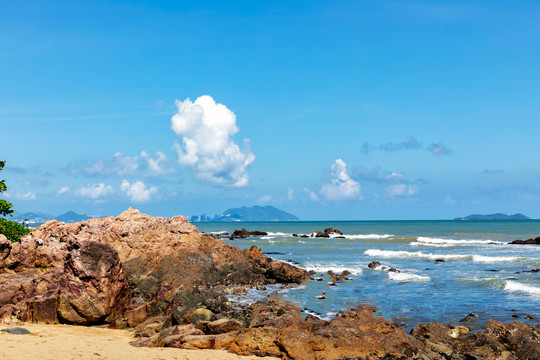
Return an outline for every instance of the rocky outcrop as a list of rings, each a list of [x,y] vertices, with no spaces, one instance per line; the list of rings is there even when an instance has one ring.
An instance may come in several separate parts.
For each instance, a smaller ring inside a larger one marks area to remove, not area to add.
[[[540,245],[540,237],[536,237],[536,238],[533,239],[533,238],[526,240],[515,240],[509,243],[509,244],[528,245]]]
[[[424,343],[426,348],[437,354],[439,358],[454,359],[498,359],[527,360],[540,359],[540,332],[532,327],[516,322],[507,325],[491,319],[485,331],[468,335],[469,328],[462,326],[451,326],[435,323],[418,325],[410,333]]]
[[[259,231],[249,231],[244,228],[240,230],[236,229],[230,236],[230,239],[244,238],[253,237],[264,236],[269,234],[267,232]]]
[[[183,217],[161,218],[143,214],[130,208],[119,216],[68,224],[53,220],[46,223],[10,247],[0,242],[1,254],[7,254],[0,265],[0,318],[16,318],[27,321],[54,323],[60,322],[80,324],[112,323],[116,326],[138,326],[150,317],[169,316],[177,323],[184,323],[188,314],[195,309],[202,308],[217,313],[229,310],[231,306],[222,292],[227,285],[259,286],[276,282],[301,283],[311,278],[306,271],[268,258],[257,248],[243,250],[201,233]]]

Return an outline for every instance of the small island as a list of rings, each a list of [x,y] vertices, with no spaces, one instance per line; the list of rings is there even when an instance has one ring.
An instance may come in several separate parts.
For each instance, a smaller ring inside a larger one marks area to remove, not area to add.
[[[526,220],[531,219],[524,214],[518,213],[511,215],[509,215],[501,213],[493,213],[495,214],[482,215],[478,214],[474,214],[464,217],[453,218],[455,219],[453,220]]]

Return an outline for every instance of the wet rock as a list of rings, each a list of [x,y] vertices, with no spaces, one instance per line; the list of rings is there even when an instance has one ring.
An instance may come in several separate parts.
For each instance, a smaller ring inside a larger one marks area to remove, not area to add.
[[[376,268],[382,265],[381,264],[381,263],[377,261],[373,261],[368,264],[368,268]]]
[[[341,274],[337,274],[335,273],[331,270],[330,270],[326,273],[329,275],[330,281],[335,283],[336,282],[350,281],[351,279],[350,280],[347,276],[351,274],[350,271],[346,270],[344,270]]]
[[[311,234],[311,237],[320,238],[328,238],[330,237],[329,234],[319,231],[316,231]]]
[[[337,234],[339,235],[343,235],[343,234],[340,230],[332,228],[326,228],[325,230],[324,228],[324,233],[329,235],[333,235]]]
[[[525,318],[526,319],[530,320],[535,319],[535,317],[529,314],[527,314]]]
[[[268,233],[267,232],[259,231],[249,231],[244,228],[240,230],[236,229],[231,235],[230,237],[231,239],[242,238],[255,237],[268,235]]]
[[[443,263],[446,261],[443,259],[437,259],[436,258],[435,263]]]
[[[540,237],[537,237],[533,239],[532,238],[527,240],[515,240],[509,243],[509,244],[528,245],[540,245]]]

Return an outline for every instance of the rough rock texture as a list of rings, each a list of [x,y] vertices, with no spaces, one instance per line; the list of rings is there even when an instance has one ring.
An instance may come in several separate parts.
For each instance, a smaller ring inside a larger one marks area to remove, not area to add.
[[[468,336],[468,328],[461,326],[453,327],[436,323],[418,325],[410,333],[423,342],[427,348],[447,359],[465,359],[470,360],[490,359],[529,360],[540,359],[540,332],[532,327],[516,322],[507,325],[491,319],[485,331],[472,334]]]
[[[257,247],[246,251],[224,243],[210,236],[204,236],[182,216],[168,218],[154,217],[129,209],[116,218],[91,219],[84,222],[68,224],[53,220],[46,223],[9,248],[0,241],[0,260],[7,253],[0,266],[0,319],[12,317],[28,321],[52,323],[62,322],[81,324],[115,323],[115,326],[138,326],[150,317],[170,314],[177,323],[185,322],[187,314],[196,308],[204,308],[217,313],[228,309],[230,305],[221,292],[226,285],[262,285],[275,282],[300,283],[310,279],[307,272],[290,265],[269,259]]]

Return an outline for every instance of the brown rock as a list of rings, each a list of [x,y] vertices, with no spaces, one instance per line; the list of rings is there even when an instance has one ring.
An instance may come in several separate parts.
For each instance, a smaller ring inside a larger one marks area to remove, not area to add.
[[[328,238],[330,237],[329,234],[328,234],[320,231],[316,231],[312,233],[312,237],[321,238]]]
[[[207,335],[213,335],[226,333],[240,330],[242,327],[242,323],[237,320],[224,318],[210,322],[200,321],[197,327]]]
[[[3,262],[9,255],[11,251],[11,243],[4,234],[0,234],[0,266],[1,266]]]
[[[336,234],[343,235],[343,234],[340,230],[332,228],[327,228],[324,230],[324,234],[325,233],[329,235],[331,235]]]

